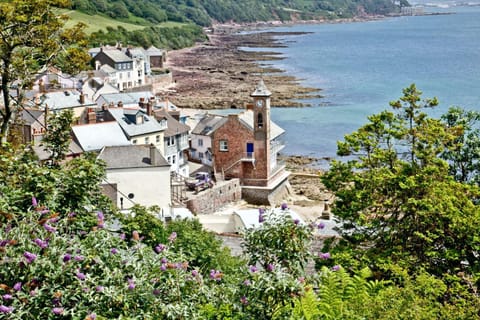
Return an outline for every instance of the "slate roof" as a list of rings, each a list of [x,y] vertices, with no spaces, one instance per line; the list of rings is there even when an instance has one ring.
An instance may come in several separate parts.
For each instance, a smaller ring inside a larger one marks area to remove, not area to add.
[[[35,109],[25,108],[21,113],[23,124],[27,125],[31,125],[37,121],[40,125],[44,125],[44,111]]]
[[[251,95],[252,97],[257,96],[271,96],[271,93],[266,86],[262,78],[257,85],[254,92]]]
[[[189,132],[190,128],[188,125],[181,123],[170,115],[165,109],[156,109],[155,111],[154,109],[154,114],[155,118],[165,118],[167,121],[167,128],[164,132],[165,137],[169,137],[174,136],[178,134],[187,133]]]
[[[139,92],[132,92],[103,94],[98,97],[97,101],[108,104],[112,103],[115,105],[121,101],[124,105],[131,104],[138,104],[140,98],[144,98],[146,101],[155,96],[149,91],[141,91]]]
[[[206,114],[205,117],[201,119],[192,131],[192,134],[202,135],[209,136],[217,129],[221,126],[226,122],[227,122],[227,118],[223,116]]]
[[[112,146],[131,145],[121,128],[117,122],[105,122],[103,123],[99,123],[73,126],[72,129],[74,135],[78,143],[84,151],[97,151],[106,146]]]
[[[103,148],[97,158],[105,161],[107,165],[107,169],[138,168],[159,167],[170,167],[170,165],[156,148],[148,145],[130,145],[126,146],[108,146]],[[150,156],[151,148],[154,153],[155,162],[152,165]]]
[[[52,92],[44,93],[40,98],[40,106],[43,107],[48,106],[50,110],[57,110],[73,108],[78,107],[92,106],[96,106],[95,102],[85,96],[85,103],[83,104],[80,103],[80,95],[78,91],[71,90],[67,90],[62,92]]]
[[[164,131],[163,127],[159,124],[155,118],[147,115],[144,111],[140,109],[120,108],[109,108],[108,111],[112,116],[118,123],[129,139],[130,138],[137,136],[159,132]],[[143,116],[143,123],[139,124],[136,124],[136,118],[139,113]]]
[[[246,124],[249,128],[251,130],[253,130],[254,124],[254,114],[252,110],[246,110],[238,115],[240,120]],[[279,136],[285,132],[286,131],[277,125],[277,124],[270,120],[270,138],[273,139],[277,138]]]
[[[164,50],[156,48],[157,47],[152,46],[150,47],[149,47],[146,51],[148,55],[153,56],[159,55],[163,55],[164,51]]]
[[[125,54],[125,53],[120,50],[116,49],[103,49],[103,51],[102,52],[115,62],[130,62],[133,60]]]

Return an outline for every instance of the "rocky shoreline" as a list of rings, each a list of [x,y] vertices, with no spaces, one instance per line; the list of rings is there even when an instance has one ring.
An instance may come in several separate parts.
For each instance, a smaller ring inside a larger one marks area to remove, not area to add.
[[[286,107],[303,107],[309,106],[296,100],[321,97],[319,88],[313,88],[302,86],[297,78],[287,75],[283,71],[262,63],[264,61],[283,59],[275,50],[269,51],[241,50],[241,48],[276,48],[286,46],[274,37],[279,36],[297,35],[300,33],[288,32],[271,32],[237,33],[232,30],[224,30],[217,33],[210,33],[208,42],[198,44],[194,47],[169,52],[166,66],[172,73],[175,84],[161,95],[167,97],[178,107],[201,109],[243,108],[251,101],[250,94],[261,77],[272,92],[272,105]]]

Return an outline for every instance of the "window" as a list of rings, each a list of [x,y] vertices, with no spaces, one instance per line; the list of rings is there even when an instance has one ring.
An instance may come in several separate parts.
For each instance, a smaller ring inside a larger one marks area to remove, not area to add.
[[[160,141],[160,135],[156,135],[156,143],[159,143]]]
[[[222,151],[228,151],[228,141],[226,140],[220,140],[219,143],[219,150]]]
[[[149,144],[149,137],[145,137],[145,144]]]
[[[127,72],[127,78],[131,78],[131,73],[129,72]]]
[[[132,144],[137,144],[137,140],[135,138],[133,141],[132,139]]]
[[[170,165],[171,163],[171,157],[167,157],[167,161]]]
[[[204,157],[204,153],[203,152],[199,152],[198,156],[199,154],[199,159],[203,159]]]
[[[175,137],[173,136],[168,138],[167,139],[167,146],[171,146],[175,145]]]
[[[203,146],[203,139],[198,139],[198,145],[199,147]]]
[[[176,157],[174,154],[172,157],[172,164],[175,164],[176,162]]]
[[[257,124],[258,128],[262,128],[263,126],[263,117],[262,113],[259,113],[257,117]]]

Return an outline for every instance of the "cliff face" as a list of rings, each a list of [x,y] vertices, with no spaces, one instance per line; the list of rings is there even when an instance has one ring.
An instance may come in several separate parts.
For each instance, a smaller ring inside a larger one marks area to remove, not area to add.
[[[168,21],[191,22],[201,26],[209,26],[214,22],[224,23],[229,22],[241,23],[246,22],[269,21],[278,20],[282,21],[301,20],[310,20],[348,18],[369,15],[382,15],[391,13],[399,9],[392,0],[320,0],[316,1],[294,0],[273,0],[251,1],[225,0],[220,1],[212,0],[92,0],[72,0],[72,8],[90,14],[100,13],[108,15],[113,18],[127,20],[132,16],[143,18],[147,22],[156,23]]]

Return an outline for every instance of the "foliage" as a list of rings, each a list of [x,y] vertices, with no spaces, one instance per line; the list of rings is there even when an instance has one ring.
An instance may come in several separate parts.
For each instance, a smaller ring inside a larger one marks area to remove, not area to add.
[[[191,22],[201,26],[209,26],[214,22],[247,22],[277,20],[290,20],[294,18],[307,19],[332,18],[347,18],[361,14],[388,14],[398,9],[391,0],[336,0],[306,1],[302,0],[286,1],[266,0],[262,1],[206,0],[154,0],[150,1],[144,0],[72,0],[72,8],[91,14],[105,14],[116,18],[129,19],[129,15],[143,18],[153,23],[157,23],[166,21]]]
[[[455,177],[456,180],[464,183],[469,182],[480,185],[480,112],[476,111],[468,111],[458,107],[452,107],[441,118],[448,127],[458,128],[462,130],[462,134],[458,136],[452,144],[451,148],[445,150],[441,155],[442,158],[448,161],[451,175]]]
[[[448,164],[438,157],[458,138],[458,129],[445,126],[441,121],[429,117],[423,110],[437,105],[436,99],[421,101],[421,92],[413,84],[404,90],[404,96],[390,104],[396,112],[385,111],[369,117],[369,122],[357,131],[345,137],[345,141],[338,143],[338,154],[343,155],[355,155],[356,158],[345,163],[334,162],[331,169],[322,179],[326,186],[335,192],[337,199],[332,213],[342,221],[342,244],[359,260],[371,261],[376,266],[387,261],[415,270],[420,266],[425,267],[427,271],[439,276],[445,273],[464,271],[471,275],[479,271],[478,257],[480,242],[475,226],[480,222],[480,210],[473,200],[478,198],[478,188],[455,181],[448,173]]]
[[[310,257],[309,249],[312,239],[312,229],[310,225],[301,224],[299,220],[293,220],[289,213],[289,209],[286,207],[279,212],[275,211],[266,212],[262,209],[259,210],[259,221],[262,223],[257,227],[252,227],[245,230],[244,239],[242,245],[249,259],[249,263],[253,265],[259,264],[267,269],[269,265],[279,265],[293,275],[300,275],[304,273],[304,269]]]
[[[41,69],[51,65],[61,66],[64,71],[69,72],[80,69],[85,67],[90,58],[84,50],[86,42],[82,41],[82,26],[76,26],[72,29],[63,28],[64,22],[64,17],[57,15],[52,6],[64,6],[67,2],[63,0],[14,0],[0,3],[0,54],[1,58],[0,69],[0,74],[2,81],[0,92],[3,98],[3,108],[0,108],[0,144],[5,144],[10,123],[15,117],[16,110],[23,101],[13,101],[10,92],[14,82],[20,92],[31,85],[34,75]]]
[[[153,45],[159,47],[169,49],[177,49],[194,45],[196,41],[202,41],[206,39],[201,28],[191,24],[169,27],[148,27],[141,30],[128,31],[124,28],[119,26],[115,29],[111,27],[107,27],[107,32],[102,31],[94,32],[90,37],[90,45],[97,46],[104,44],[114,44],[119,42],[136,46],[141,46],[146,48]]]
[[[73,121],[74,114],[72,110],[64,110],[58,113],[53,113],[48,116],[47,127],[46,133],[43,138],[42,143],[45,147],[45,150],[50,152],[51,154],[50,158],[55,165],[58,165],[59,161],[64,160],[69,150],[71,139],[70,135],[71,125]]]

